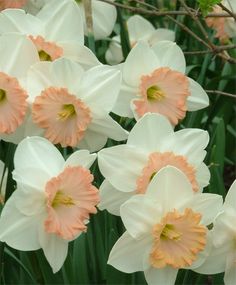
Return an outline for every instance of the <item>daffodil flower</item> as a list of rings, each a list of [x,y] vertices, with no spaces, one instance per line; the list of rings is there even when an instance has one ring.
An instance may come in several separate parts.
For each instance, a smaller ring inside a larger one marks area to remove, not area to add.
[[[95,55],[89,49],[84,46],[84,35],[82,15],[81,15],[80,10],[73,0],[52,0],[45,5],[36,16],[30,14],[26,14],[24,10],[16,9],[9,9],[5,10],[0,13],[0,34],[4,34],[14,32],[20,33],[28,36],[34,44],[38,52],[39,58],[42,61],[53,61],[61,57],[66,57],[77,61],[87,67],[94,66],[100,64]]]
[[[196,271],[203,274],[215,274],[225,272],[224,279],[225,285],[234,285],[236,282],[236,266],[235,268],[236,260],[236,227],[235,223],[236,217],[236,181],[234,181],[227,194],[221,213],[219,214],[214,222],[212,233],[213,237],[213,246],[209,256],[199,269]]]
[[[129,36],[130,44],[133,49],[136,43],[140,40],[147,42],[151,47],[160,41],[165,40],[174,41],[175,37],[174,31],[167,29],[161,28],[155,29],[151,23],[140,15],[135,15],[130,17],[127,21],[127,29]],[[113,37],[105,56],[106,56],[106,61],[110,64],[117,64],[124,60],[123,56],[120,41],[120,36],[118,35]]]
[[[32,104],[32,115],[34,123],[44,131],[44,136],[55,144],[59,143],[63,146],[68,146],[84,148],[94,151],[101,149],[106,143],[108,137],[117,140],[126,140],[128,133],[118,123],[108,115],[115,103],[120,87],[121,73],[112,67],[99,65],[86,71],[78,64],[69,60],[70,59],[59,59],[54,62],[45,62],[36,64],[30,68],[28,76],[28,84],[29,100]]]
[[[185,75],[186,64],[183,52],[176,44],[170,41],[162,41],[151,47],[145,42],[139,41],[129,54],[125,62],[119,67],[122,71],[123,81],[117,102],[113,110],[116,113],[121,116],[134,117],[138,119],[148,112],[158,113],[167,117],[173,125],[177,125],[185,116],[187,111],[195,111],[207,107],[209,103],[208,96],[201,86],[195,81]]]
[[[105,179],[101,186],[100,191],[101,201],[99,205],[101,210],[106,209],[113,214],[118,215],[120,207],[127,199],[136,194],[145,194],[148,186],[157,172],[162,168],[169,165],[176,167],[184,173],[191,184],[193,193],[199,193],[209,183],[210,175],[208,168],[203,162],[206,152],[204,148],[208,145],[209,137],[207,132],[199,129],[186,129],[174,132],[172,126],[166,118],[160,115],[148,113],[137,122],[131,131],[128,137],[127,144],[112,147],[101,150],[98,154],[98,161],[100,170]]]
[[[76,151],[65,161],[59,151],[50,142],[43,138],[37,137],[31,137],[23,140],[18,146],[15,153],[14,162],[15,168],[13,173],[13,177],[17,183],[17,188],[6,203],[2,211],[0,219],[0,240],[7,243],[10,246],[18,250],[27,251],[36,250],[42,248],[47,259],[52,268],[54,273],[60,269],[66,259],[69,241],[78,237],[81,233],[86,232],[89,214],[98,212],[95,207],[99,200],[98,192],[97,188],[92,185],[93,175],[88,170],[96,158],[96,154],[91,154],[86,150]]]
[[[167,166],[158,172],[149,185],[145,195],[135,195],[127,201],[121,206],[121,217],[127,231],[121,236],[112,249],[109,256],[108,263],[119,270],[128,273],[139,271],[144,271],[146,280],[149,285],[173,285],[179,269],[189,269],[194,270],[200,266],[208,256],[211,245],[211,241],[207,226],[212,222],[220,210],[222,205],[222,196],[215,194],[201,194],[193,195],[192,187],[185,175],[175,167]]]

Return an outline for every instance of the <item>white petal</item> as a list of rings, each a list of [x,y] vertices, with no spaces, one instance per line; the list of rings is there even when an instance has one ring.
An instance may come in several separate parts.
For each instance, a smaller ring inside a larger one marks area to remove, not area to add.
[[[236,272],[235,267],[236,253],[235,249],[229,253],[227,257],[226,262],[225,274],[224,279],[225,285],[235,285],[236,279]]]
[[[191,94],[187,99],[187,107],[188,111],[196,111],[207,107],[208,105],[209,107],[209,99],[207,94],[201,86],[197,82],[190,78],[188,78],[189,82],[189,89]]]
[[[97,155],[95,154],[90,154],[88,150],[78,150],[80,151],[76,151],[72,154],[69,157],[66,161],[64,165],[64,167],[71,166],[81,166],[86,168],[89,169],[96,159]]]
[[[174,42],[175,38],[175,32],[171,30],[167,29],[160,28],[156,30],[148,37],[148,41],[150,45],[151,46],[152,46],[161,41],[167,40],[165,41],[170,41]]]
[[[127,145],[131,145],[144,150],[150,152],[158,151],[167,138],[173,133],[173,129],[169,121],[165,117],[161,115],[148,113],[143,116],[136,124],[131,131],[128,138]]]
[[[93,114],[93,120],[91,124],[90,124],[88,128],[92,131],[97,132],[117,141],[126,140],[128,136],[128,132],[124,129],[114,120],[108,115],[101,115],[103,114],[96,116],[98,115]]]
[[[179,155],[182,155],[186,157],[188,162],[189,163],[194,166],[197,167],[202,163],[206,153],[204,150],[206,147],[209,141],[209,136],[208,132],[200,129],[185,129],[175,132],[172,143],[171,147],[173,152]]]
[[[15,168],[16,170],[27,167],[32,168],[38,167],[45,171],[52,176],[56,176],[61,170],[64,164],[64,160],[62,156],[55,146],[47,140],[43,138],[37,137],[28,137],[21,142],[18,146],[15,153],[14,162]]]
[[[111,43],[110,43],[105,55],[106,62],[112,65],[120,63],[124,59],[121,46],[120,43],[120,36],[115,36],[114,38],[113,36]]]
[[[114,187],[105,179],[99,188],[100,202],[97,207],[101,210],[105,209],[109,212],[114,215],[120,216],[120,206],[125,202],[131,197],[135,194],[132,192],[124,192],[120,191]]]
[[[219,212],[222,210],[223,200],[222,196],[221,196],[217,194],[201,193],[195,195],[190,199],[184,204],[183,204],[181,208],[183,209],[187,208],[191,208],[194,212],[202,214],[201,223],[207,226],[211,224],[214,220]]]
[[[201,274],[217,274],[225,271],[226,263],[226,259],[230,248],[231,251],[232,249],[227,245],[229,244],[225,243],[220,247],[214,247],[212,246],[209,256],[208,256],[203,264],[199,267],[193,270]]]
[[[121,75],[120,71],[114,68],[109,66],[102,65],[98,66],[92,68],[85,73],[83,79],[81,83],[81,87],[79,91],[79,95],[82,100],[87,104],[92,111],[96,111],[101,109],[106,110],[108,114],[112,109],[115,103],[120,89],[121,79]]]
[[[144,271],[145,277],[148,284],[149,285],[171,285],[175,284],[175,281],[177,276],[178,270],[168,266],[165,267],[160,269],[158,269],[153,267],[149,267],[148,269]]]
[[[16,207],[17,201],[21,198],[20,194],[17,189],[9,199],[5,205],[2,211],[0,221],[0,241],[5,242],[10,246],[18,250],[30,251],[31,250],[36,250],[40,248],[40,245],[38,241],[38,227],[41,222],[41,215],[27,216],[21,213]]]
[[[141,175],[141,172],[147,161],[147,155],[134,147],[125,145],[119,145],[101,150],[98,154],[98,162],[100,170],[104,177],[116,188],[121,191],[126,192],[131,192],[135,191],[137,178]]]
[[[130,39],[137,41],[141,39],[146,37],[147,35],[151,33],[155,30],[151,23],[140,15],[133,15],[135,16],[131,16],[127,21],[127,25]]]
[[[176,43],[169,41],[161,41],[154,45],[152,48],[158,58],[161,67],[169,67],[170,69],[178,71],[184,74],[185,72],[186,64],[184,55],[181,49]]]
[[[167,212],[174,209],[178,209],[184,202],[189,200],[190,198],[194,196],[191,185],[185,174],[178,169],[172,166],[168,166],[163,168],[154,176],[147,189],[146,194],[149,198],[157,200],[162,206],[164,211]]]
[[[44,254],[50,265],[52,267],[53,273],[55,273],[61,269],[66,258],[68,250],[68,241],[65,240],[61,238],[54,234],[50,234],[46,233],[43,226],[39,230],[39,241],[44,253]]]
[[[32,65],[28,71],[27,82],[27,89],[29,93],[29,97],[28,101],[32,104],[36,96],[39,96],[43,90],[47,88],[52,86],[56,86],[56,83],[55,78],[51,71],[52,63],[50,62],[39,62],[33,65]]]
[[[227,207],[228,205],[233,207],[235,210],[236,202],[236,179],[232,184],[229,190],[225,199],[225,206]]]
[[[25,77],[28,70],[30,66],[39,61],[38,53],[35,47],[31,41],[26,36],[17,34],[7,34],[0,37],[0,53],[5,55],[0,57],[0,70],[12,76],[21,78]]]
[[[203,163],[201,163],[196,170],[196,179],[198,183],[200,189],[199,190],[201,193],[202,189],[202,188],[206,187],[209,183],[210,179],[210,172],[208,167]]]
[[[128,233],[129,232],[125,232],[119,239],[113,247],[111,251],[109,256],[108,263],[117,269],[123,272],[130,273],[143,270],[143,256],[147,250],[149,250],[152,241],[151,240],[149,236],[146,237],[140,240],[136,240],[131,237]]]
[[[160,66],[159,59],[158,61],[157,57],[147,43],[141,41],[137,43],[137,44],[130,52],[124,64],[123,73],[123,78],[125,82],[133,87],[138,87],[140,83],[141,76],[149,74],[153,71],[158,67]]]
[[[69,92],[71,92],[73,96],[78,91],[79,87],[81,84],[81,79],[84,73],[84,71],[82,67],[78,64],[68,59],[64,58],[60,58],[52,63],[51,68],[51,72],[55,78],[54,80],[56,81],[56,86],[68,88]]]
[[[138,239],[142,238],[146,235],[150,235],[152,231],[152,227],[160,221],[162,217],[162,206],[157,199],[155,200],[151,199],[146,195],[135,195],[132,197],[121,206],[120,211],[121,217],[125,227],[128,232],[133,238]]]
[[[60,45],[63,49],[63,56],[70,59],[75,61],[82,65],[83,68],[87,69],[101,64],[94,53],[88,48],[76,42],[61,42]]]
[[[20,183],[24,187],[29,188],[27,187],[32,188],[39,192],[43,192],[46,184],[52,177],[47,171],[48,170],[40,168],[40,166],[36,167],[25,167],[21,166],[23,167],[18,168],[13,171],[13,179],[18,183]]]
[[[74,1],[70,0],[63,0],[61,1],[55,0],[49,1],[37,15],[37,17],[43,21],[45,25],[45,36],[47,40],[52,41],[60,42],[61,41],[75,41],[81,44],[85,43],[84,42],[84,37],[82,17],[78,5]]]
[[[138,94],[138,89],[131,87],[123,83],[121,86],[121,88],[116,102],[112,110],[112,111],[120,116],[126,117],[133,118],[133,113],[130,107],[131,100],[135,98],[136,94]]]
[[[80,142],[78,146],[78,147],[82,149],[86,149],[90,151],[90,152],[94,152],[99,150],[106,144],[108,137],[104,135],[94,131],[87,129],[83,138]]]
[[[92,3],[93,23],[93,28],[94,36],[96,40],[103,39],[109,36],[111,33],[114,27],[116,20],[117,15],[116,8],[112,5],[95,0],[93,0]]]
[[[2,11],[0,15],[0,34],[19,32],[22,34],[36,36],[43,33],[44,31],[44,26],[42,21],[36,17],[29,14],[26,14],[24,10],[18,9],[7,9],[3,11]]]

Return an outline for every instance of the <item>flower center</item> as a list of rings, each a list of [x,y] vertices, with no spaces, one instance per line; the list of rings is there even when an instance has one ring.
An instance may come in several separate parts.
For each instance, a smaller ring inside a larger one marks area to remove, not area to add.
[[[55,197],[52,202],[52,207],[54,208],[61,205],[70,206],[75,205],[75,203],[72,198],[68,195],[66,195],[66,194],[59,190],[56,194]],[[77,204],[77,201],[76,202]]]
[[[165,94],[164,93],[158,86],[154,85],[150,87],[147,90],[147,96],[148,100],[153,101],[160,101],[165,98]]]
[[[160,238],[164,240],[179,240],[181,236],[181,233],[178,232],[174,226],[175,225],[170,224],[166,224],[163,230],[162,230]]]
[[[135,107],[135,111],[139,117],[141,117],[148,112],[161,114],[167,117],[174,126],[181,120],[185,117],[187,108],[187,97],[190,95],[188,78],[180,72],[172,70],[167,67],[163,67],[155,70],[149,75],[144,75],[140,78],[139,93],[137,94],[139,98],[134,100],[133,101]]]
[[[204,250],[206,243],[206,238],[207,228],[200,224],[201,220],[201,214],[193,212],[192,210],[187,208],[184,213],[180,213],[176,210],[167,213],[163,218],[160,223],[154,225],[152,232],[153,238],[153,245],[149,256],[149,260],[152,266],[156,268],[162,268],[169,265],[175,268],[182,268],[190,265],[197,259],[197,255],[200,251]]]
[[[35,37],[30,35],[29,37],[36,47],[37,48],[40,60],[41,61],[53,61],[63,56],[63,49],[59,46],[53,42],[45,41],[45,39],[41,36],[39,36]]]
[[[38,51],[38,52],[40,60],[41,61],[52,61],[52,59],[50,55],[44,51],[42,50]]]
[[[6,91],[2,89],[0,89],[0,104],[4,102],[6,99]]]
[[[83,137],[86,130],[92,119],[90,109],[86,106],[84,102],[75,96],[69,93],[67,88],[50,87],[41,92],[41,96],[37,96],[32,106],[32,113],[33,121],[40,127],[45,130],[45,137],[53,143],[56,144],[60,143],[63,147],[65,146],[69,146],[73,147],[77,146]]]
[[[149,154],[149,158],[147,164],[143,169],[141,174],[138,178],[136,182],[137,187],[135,191],[139,194],[144,194],[149,184],[157,172],[164,167],[169,165],[177,168],[181,170],[188,178],[192,186],[193,191],[197,192],[199,188],[196,178],[196,171],[193,166],[188,163],[185,157],[180,155],[176,155],[172,152],[165,152],[163,153],[157,152]]]
[[[86,224],[89,218],[89,213],[96,213],[96,204],[99,202],[98,189],[92,185],[93,178],[88,169],[78,166],[76,167],[68,167],[64,169],[64,171],[57,176],[48,181],[45,188],[46,200],[46,207],[48,215],[44,223],[46,232],[55,234],[66,240],[70,240],[76,237],[82,232],[86,231],[87,227]]]
[[[76,115],[76,112],[74,107],[73,104],[65,104],[64,106],[63,104],[62,110],[58,112],[58,116],[61,121],[66,120],[71,118]]]

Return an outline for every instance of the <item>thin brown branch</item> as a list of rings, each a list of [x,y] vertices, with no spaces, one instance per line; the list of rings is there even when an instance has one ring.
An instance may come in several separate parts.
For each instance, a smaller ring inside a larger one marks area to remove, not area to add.
[[[230,10],[221,3],[219,3],[218,6],[220,6],[222,9],[223,10],[226,12],[227,12],[227,14],[234,18],[235,22],[236,20],[236,15]]]
[[[111,1],[112,0],[98,0],[100,1],[108,3],[115,6],[129,10],[135,13],[139,13],[143,14],[159,16],[168,16],[166,15],[173,16],[184,15],[188,16],[188,13],[185,11],[152,11],[145,9],[137,7],[135,7],[120,3]],[[234,17],[226,13],[210,13],[206,16],[205,16],[206,18],[211,17]],[[202,14],[199,10],[197,13],[198,16],[202,16]],[[236,14],[233,15],[236,16]]]
[[[201,32],[204,37],[210,48],[214,50],[215,49],[215,45],[210,41],[208,34],[200,21],[195,10],[193,13],[192,11],[186,4],[184,0],[179,0],[182,5],[191,18],[194,20]]]
[[[217,90],[204,90],[209,94],[213,94],[225,96],[230,97],[236,99],[236,94],[233,94]]]
[[[223,46],[215,46],[215,49],[217,50],[214,51],[210,49],[209,50],[193,51],[185,51],[184,53],[185,55],[206,54],[211,53],[215,52],[213,53],[218,53],[226,50],[235,49],[236,47],[236,45],[227,45]]]

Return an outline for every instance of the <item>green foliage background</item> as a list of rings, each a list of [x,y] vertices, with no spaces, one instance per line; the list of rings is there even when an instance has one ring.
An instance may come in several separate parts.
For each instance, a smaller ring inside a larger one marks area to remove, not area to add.
[[[76,240],[70,243],[68,256],[62,269],[54,275],[41,250],[34,252],[19,252],[2,243],[0,245],[0,284],[146,284],[143,273],[126,274],[118,271],[107,264],[108,255],[115,242],[124,231],[123,225],[120,218],[113,216],[106,211],[102,211],[92,217],[89,224],[87,234],[83,234]],[[200,111],[188,113],[177,129],[188,128],[201,128],[207,130],[210,135],[210,142],[207,148],[207,156],[205,160],[211,172],[211,182],[204,192],[217,193],[225,197],[226,193],[234,178],[235,162],[235,144],[236,136],[235,99],[215,94],[209,94],[210,100],[210,106]],[[206,89],[235,93],[235,83],[236,65],[223,60],[212,53],[194,55],[186,55],[187,66],[187,74],[194,79]],[[202,44],[192,37],[167,17],[161,17],[146,15],[147,19],[156,27],[163,27],[175,30],[176,34],[176,41],[184,51],[204,50],[205,48]],[[175,284],[223,284],[223,274],[211,276],[200,275],[190,271],[180,270]],[[133,12],[118,7],[118,17],[115,29],[121,33],[123,55],[127,56],[130,48],[125,21]],[[0,141],[0,156],[10,170],[13,169],[13,157],[16,145]],[[150,0],[145,2],[166,11],[171,10],[179,11],[181,4],[177,1],[160,1]],[[188,0],[186,4],[195,9],[201,8],[205,15],[219,0],[204,0],[192,1]],[[201,38],[202,36],[198,26],[189,16],[179,15],[174,17],[178,21],[188,27]],[[109,40],[95,42],[95,50],[99,60],[105,63],[104,55],[109,44]],[[96,161],[92,168],[97,188],[103,180]],[[127,130],[131,129],[135,122],[131,119],[115,117]],[[6,194],[7,199],[16,188],[9,172]],[[201,23],[206,28],[210,40],[216,45],[220,45],[218,39],[214,39],[214,31],[206,27],[203,17]],[[232,57],[236,57],[236,50],[228,51]],[[116,144],[116,142],[109,140],[106,147]],[[133,1],[131,5],[139,8],[139,4]],[[91,38],[86,43],[94,44]],[[71,150],[67,148],[67,155]],[[122,2],[127,5],[127,0]]]

